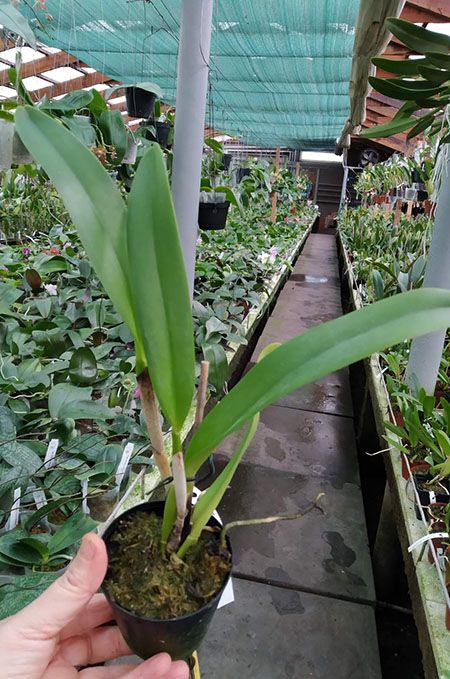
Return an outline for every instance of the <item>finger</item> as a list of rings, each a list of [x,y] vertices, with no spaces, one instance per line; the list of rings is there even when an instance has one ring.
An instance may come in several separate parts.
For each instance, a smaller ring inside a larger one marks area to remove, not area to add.
[[[113,612],[111,606],[103,594],[95,594],[80,616],[68,624],[62,631],[60,635],[60,640],[64,640],[71,637],[84,634],[97,627],[113,619]]]
[[[172,662],[170,657],[167,653],[162,653],[151,658],[137,666],[130,672],[124,675],[121,679],[189,679],[189,669],[187,665],[184,661],[180,661]]]
[[[79,552],[65,573],[59,578],[38,598],[14,617],[14,625],[23,639],[49,639],[56,635],[80,613],[98,589],[105,575],[107,567],[107,557],[106,546],[99,536],[91,533],[84,536]]]
[[[96,628],[86,635],[73,637],[62,642],[58,649],[58,657],[63,658],[65,662],[72,666],[86,666],[119,657],[132,654],[132,652],[121,635],[119,628],[115,627]]]
[[[106,667],[88,668],[78,673],[78,679],[125,679],[128,675],[136,666],[135,664],[123,664],[119,665],[111,665]],[[148,673],[144,679],[149,679]]]

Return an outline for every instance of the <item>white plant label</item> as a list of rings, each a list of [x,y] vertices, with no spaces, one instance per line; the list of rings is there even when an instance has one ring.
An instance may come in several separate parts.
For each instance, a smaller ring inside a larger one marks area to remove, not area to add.
[[[87,514],[91,513],[90,512],[87,501],[88,487],[88,479],[83,479],[85,480],[81,480],[82,502],[82,509],[83,513]]]
[[[19,522],[20,509],[21,491],[21,487],[14,489],[13,502],[11,507],[10,514],[7,524],[6,529],[9,530],[16,528]]]
[[[56,454],[59,444],[59,439],[51,439],[47,449],[46,454],[44,460],[44,465],[45,469],[49,469],[56,465]]]
[[[47,500],[44,491],[40,489],[36,489],[33,493],[34,500],[36,505],[36,507],[38,510],[45,506],[47,504]]]
[[[117,470],[115,478],[116,482],[117,489],[119,490],[122,481],[129,463],[132,454],[134,449],[134,443],[128,443],[125,447],[120,461]]]

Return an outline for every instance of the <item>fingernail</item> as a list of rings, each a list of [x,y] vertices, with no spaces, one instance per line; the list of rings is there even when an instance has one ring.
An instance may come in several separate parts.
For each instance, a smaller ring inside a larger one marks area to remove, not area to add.
[[[95,542],[95,538],[93,533],[88,533],[83,537],[81,545],[80,553],[85,559],[90,561],[94,558],[96,551]]]

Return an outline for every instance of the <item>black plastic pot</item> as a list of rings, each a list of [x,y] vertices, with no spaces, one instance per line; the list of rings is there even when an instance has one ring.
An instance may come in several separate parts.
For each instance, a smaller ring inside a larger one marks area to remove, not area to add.
[[[412,171],[411,176],[411,182],[414,183],[422,181],[421,176],[419,172],[415,167]]]
[[[125,640],[134,653],[140,657],[146,659],[158,653],[164,652],[169,653],[173,660],[186,659],[198,648],[205,636],[211,621],[227,583],[219,592],[209,603],[193,613],[181,617],[164,620],[146,618],[135,614],[120,605],[112,598],[102,583],[102,590],[109,601],[112,605],[115,619]],[[117,528],[120,520],[137,512],[147,511],[162,516],[164,509],[164,500],[139,504],[121,515],[108,527],[103,537],[106,544],[109,556],[114,555],[114,543],[109,540]],[[219,522],[212,517],[207,525],[220,526]]]
[[[428,192],[425,190],[418,190],[417,195],[417,200],[418,202],[422,202],[428,199]]]
[[[146,133],[146,139],[152,141],[156,141],[162,148],[167,148],[169,135],[172,125],[171,123],[163,122],[155,121],[157,122],[151,123],[155,129],[156,137],[149,129]]]
[[[230,167],[233,155],[231,154],[224,153],[222,158],[222,162],[221,169],[228,171]]]
[[[204,203],[200,202],[199,207],[198,225],[201,230],[217,230],[224,229],[226,224],[228,210],[230,205],[229,200],[224,202],[216,203]]]
[[[137,87],[127,87],[125,90],[128,113],[130,117],[148,118],[153,116],[156,99],[157,95]]]
[[[431,476],[426,474],[413,474],[413,479],[419,495],[420,501],[422,507],[427,507],[431,504],[436,503],[443,503],[447,504],[450,500],[450,494],[446,494],[445,492],[432,492],[421,487],[421,484],[425,483],[431,480]],[[416,515],[419,520],[421,518],[420,513],[416,505]]]
[[[236,182],[239,183],[246,176],[250,176],[252,171],[248,168],[243,167],[239,167],[236,171]]]

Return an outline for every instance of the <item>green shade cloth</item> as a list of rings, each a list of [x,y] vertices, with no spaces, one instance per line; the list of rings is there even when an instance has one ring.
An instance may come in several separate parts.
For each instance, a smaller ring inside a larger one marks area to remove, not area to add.
[[[358,0],[216,0],[214,7],[210,80],[212,85],[207,120],[218,130],[240,136],[248,143],[263,147],[284,146],[292,148],[323,150],[332,149],[347,117],[349,108],[348,91]],[[147,80],[154,81],[161,87],[167,103],[175,105],[178,43],[180,28],[181,0],[72,0],[47,0],[46,7],[52,16],[53,40],[39,34],[44,43],[65,50],[111,78],[129,84]]]

